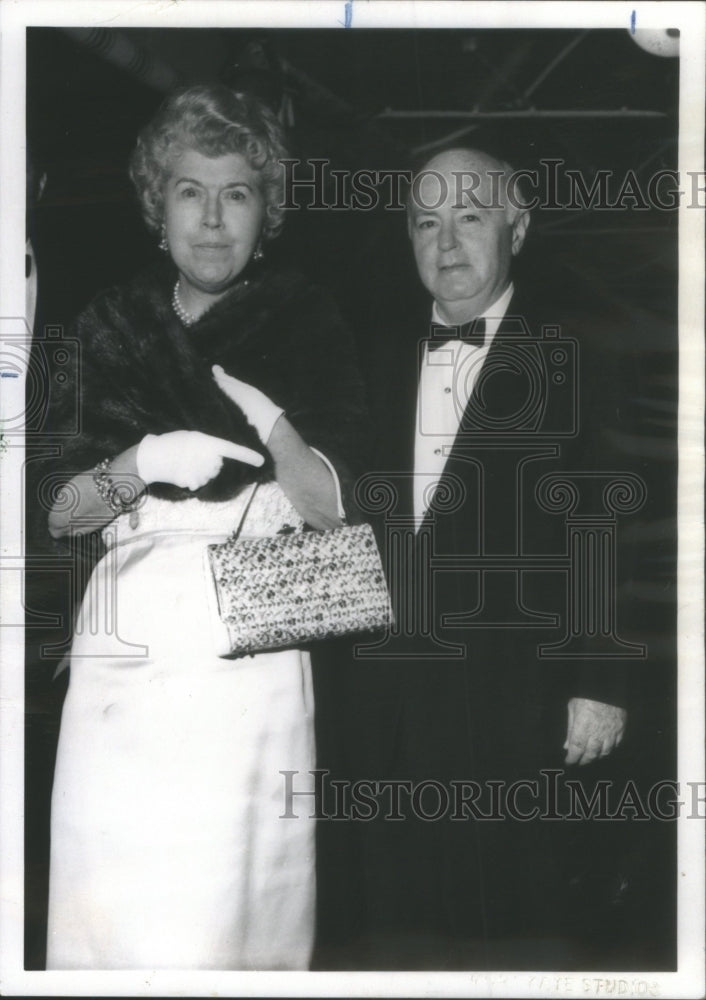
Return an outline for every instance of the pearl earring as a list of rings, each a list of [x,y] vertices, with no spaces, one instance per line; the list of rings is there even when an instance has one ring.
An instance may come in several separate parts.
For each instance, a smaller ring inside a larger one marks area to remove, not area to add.
[[[166,226],[162,223],[161,232],[161,239],[158,246],[161,251],[166,252],[169,250],[166,234]]]
[[[257,262],[262,261],[265,255],[259,243],[253,254],[253,260]]]

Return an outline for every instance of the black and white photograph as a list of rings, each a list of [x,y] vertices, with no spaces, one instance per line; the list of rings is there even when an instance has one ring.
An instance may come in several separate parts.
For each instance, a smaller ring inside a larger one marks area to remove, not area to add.
[[[2,150],[0,254],[0,789],[0,989],[6,996],[352,996],[699,997],[704,995],[704,277],[706,4],[385,2],[259,3],[0,0]]]

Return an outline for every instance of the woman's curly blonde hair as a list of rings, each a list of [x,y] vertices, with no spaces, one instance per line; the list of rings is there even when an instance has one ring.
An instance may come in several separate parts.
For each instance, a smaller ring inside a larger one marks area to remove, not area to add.
[[[282,127],[273,112],[260,100],[247,94],[234,92],[225,85],[196,85],[176,91],[167,98],[153,119],[141,132],[130,161],[130,176],[138,195],[146,224],[150,230],[159,233],[163,224],[165,185],[176,159],[186,150],[194,150],[210,158],[237,152],[245,157],[251,168],[260,172],[265,208],[265,218],[261,235],[264,240],[271,239],[279,233],[284,222],[283,193],[283,172],[279,161],[287,156]]]

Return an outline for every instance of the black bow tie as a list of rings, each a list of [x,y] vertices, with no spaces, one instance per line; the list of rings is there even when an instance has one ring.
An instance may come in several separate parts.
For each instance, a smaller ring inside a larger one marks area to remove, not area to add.
[[[485,318],[481,317],[459,326],[448,327],[432,325],[428,347],[429,352],[435,350],[453,340],[458,340],[479,347],[483,347],[485,342],[486,324]]]

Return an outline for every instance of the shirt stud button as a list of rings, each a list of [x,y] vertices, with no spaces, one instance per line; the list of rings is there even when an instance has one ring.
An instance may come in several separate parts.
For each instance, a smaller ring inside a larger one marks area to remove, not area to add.
[[[446,394],[450,394],[451,392],[451,388],[449,387],[445,387],[444,391]]]
[[[434,451],[435,456],[436,455],[440,455],[441,454],[441,450],[440,448],[436,448]]]

